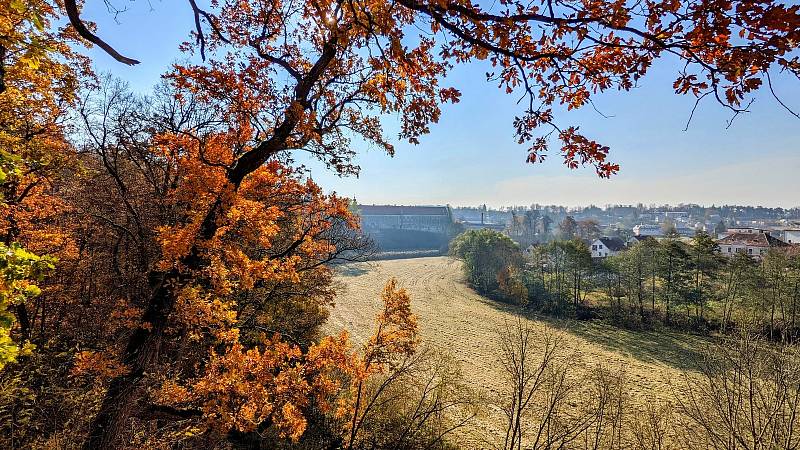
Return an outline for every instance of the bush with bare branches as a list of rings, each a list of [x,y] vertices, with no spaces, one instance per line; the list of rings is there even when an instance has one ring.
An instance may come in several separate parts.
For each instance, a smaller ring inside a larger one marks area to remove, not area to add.
[[[533,329],[528,322],[518,318],[515,322],[507,323],[499,333],[501,351],[500,355],[505,391],[497,407],[503,412],[506,426],[502,445],[496,446],[504,450],[521,449],[605,449],[622,448],[624,398],[624,373],[599,367],[582,377],[575,376],[570,370],[575,357],[564,353],[561,336],[557,331],[547,328],[542,336],[534,335]]]
[[[775,345],[752,335],[745,334],[736,339],[732,339],[710,347],[699,361],[699,374],[686,374],[682,388],[678,394],[680,416],[683,428],[692,430],[692,438],[686,440],[686,447],[692,449],[739,450],[795,449],[800,447],[800,424],[798,417],[800,402],[800,354],[796,345]]]

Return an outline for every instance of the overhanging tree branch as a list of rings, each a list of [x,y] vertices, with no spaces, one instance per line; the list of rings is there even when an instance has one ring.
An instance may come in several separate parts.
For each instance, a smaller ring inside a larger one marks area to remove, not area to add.
[[[70,23],[82,38],[98,46],[116,60],[124,64],[131,65],[135,65],[141,63],[134,59],[123,56],[107,43],[91,32],[81,20],[79,11],[75,0],[65,0],[64,4]]]

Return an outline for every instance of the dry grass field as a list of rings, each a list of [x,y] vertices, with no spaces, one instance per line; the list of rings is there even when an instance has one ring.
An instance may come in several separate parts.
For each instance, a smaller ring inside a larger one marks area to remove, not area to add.
[[[423,342],[448,351],[460,362],[464,376],[480,395],[486,398],[497,398],[500,388],[497,330],[504,326],[505,321],[514,319],[515,308],[481,297],[463,282],[460,262],[449,257],[432,257],[356,264],[340,267],[337,278],[341,285],[341,291],[327,325],[329,333],[347,329],[357,343],[371,333],[379,306],[379,294],[386,280],[395,276],[401,286],[407,289],[412,299],[412,309],[418,317]],[[564,351],[571,355],[573,375],[579,376],[598,364],[611,368],[624,368],[632,402],[640,404],[653,398],[670,399],[674,390],[670,382],[677,381],[683,371],[690,368],[693,357],[692,349],[705,345],[701,339],[681,334],[626,331],[596,322],[562,322],[536,317],[526,317],[538,333],[544,333],[547,326],[562,330]],[[502,432],[499,417],[484,417],[457,432],[454,438],[465,448],[486,448],[485,442],[500,436]]]

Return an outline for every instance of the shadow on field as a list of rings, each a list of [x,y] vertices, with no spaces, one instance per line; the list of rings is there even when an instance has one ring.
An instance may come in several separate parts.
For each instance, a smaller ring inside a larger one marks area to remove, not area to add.
[[[599,345],[608,350],[628,355],[646,363],[659,363],[668,365],[681,370],[695,370],[700,351],[708,344],[708,340],[694,335],[677,333],[670,331],[637,331],[621,329],[600,321],[590,322],[576,322],[562,322],[560,329]]]
[[[586,340],[607,350],[634,358],[645,363],[664,364],[680,370],[695,370],[700,353],[710,342],[708,338],[669,330],[657,331],[639,331],[620,328],[599,320],[583,321],[559,319],[481,296],[484,301],[495,308],[511,315],[521,314],[529,320],[545,323],[561,331]]]

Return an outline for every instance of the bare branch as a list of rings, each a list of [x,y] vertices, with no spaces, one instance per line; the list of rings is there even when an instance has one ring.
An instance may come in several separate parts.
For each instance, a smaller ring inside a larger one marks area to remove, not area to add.
[[[81,20],[79,11],[77,6],[75,0],[65,0],[65,7],[69,20],[71,24],[82,38],[98,46],[116,60],[124,64],[131,65],[135,65],[141,63],[134,59],[123,56],[107,43],[91,32]]]

